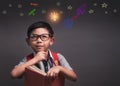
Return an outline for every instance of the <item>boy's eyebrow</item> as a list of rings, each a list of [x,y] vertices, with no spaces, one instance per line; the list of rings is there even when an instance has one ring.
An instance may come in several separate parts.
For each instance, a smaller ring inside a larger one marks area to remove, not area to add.
[[[30,34],[33,35],[39,35],[37,34]]]
[[[39,34],[41,35],[45,35],[50,33],[43,33],[45,34]],[[30,34],[33,35],[40,35],[38,34]]]

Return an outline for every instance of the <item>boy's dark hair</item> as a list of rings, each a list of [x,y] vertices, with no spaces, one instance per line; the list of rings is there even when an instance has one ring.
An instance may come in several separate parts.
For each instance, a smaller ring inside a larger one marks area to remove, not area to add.
[[[42,21],[37,21],[39,22],[36,22],[29,26],[27,31],[27,35],[29,38],[33,30],[37,29],[38,28],[43,28],[47,29],[50,34],[51,38],[53,36],[54,32],[51,26],[49,26],[51,25],[46,22]]]

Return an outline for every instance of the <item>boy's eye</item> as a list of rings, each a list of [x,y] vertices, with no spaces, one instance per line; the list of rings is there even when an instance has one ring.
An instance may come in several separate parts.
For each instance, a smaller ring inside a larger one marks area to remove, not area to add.
[[[39,36],[35,35],[31,35],[30,38],[37,38]]]
[[[41,35],[41,37],[46,38],[50,37],[48,36],[50,35]]]

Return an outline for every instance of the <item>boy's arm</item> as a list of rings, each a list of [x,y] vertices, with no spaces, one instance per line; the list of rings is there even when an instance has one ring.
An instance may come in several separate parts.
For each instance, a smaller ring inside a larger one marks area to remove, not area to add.
[[[60,66],[60,70],[68,80],[76,81],[77,80],[77,76],[75,72],[72,70],[70,70],[64,67]]]
[[[57,69],[62,73],[64,74],[65,78],[70,79],[68,80],[76,81],[77,80],[77,76],[73,69],[72,69],[70,65],[63,55],[59,53],[56,55],[58,55],[60,63],[61,66],[55,66],[57,67],[53,70]]]
[[[21,77],[24,73],[26,67],[37,63],[37,59],[35,58],[32,59],[24,63],[14,67],[11,72],[12,79],[13,78],[17,78]]]
[[[30,60],[24,63],[19,65],[14,68],[13,69],[11,72],[11,76],[14,78],[18,78],[22,76],[24,74],[25,70],[25,68],[31,65],[33,65],[39,62],[40,61],[45,60],[47,56],[47,52],[41,51],[42,52],[38,52],[35,56],[36,57],[34,57]]]
[[[57,77],[59,73],[62,73],[65,77],[66,78],[69,80],[76,81],[77,80],[77,76],[73,70],[70,70],[64,67],[60,66],[55,66],[53,67],[48,71],[47,76],[53,77]]]

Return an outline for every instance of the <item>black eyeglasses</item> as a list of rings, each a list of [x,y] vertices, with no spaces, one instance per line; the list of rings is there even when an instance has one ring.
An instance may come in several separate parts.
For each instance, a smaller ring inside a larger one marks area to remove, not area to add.
[[[39,35],[35,34],[31,34],[30,37],[31,40],[36,41],[39,37],[42,41],[46,41],[52,36],[49,34],[43,34]]]

